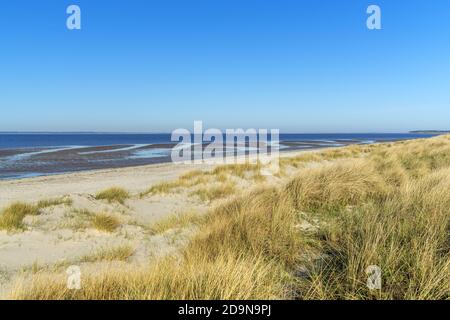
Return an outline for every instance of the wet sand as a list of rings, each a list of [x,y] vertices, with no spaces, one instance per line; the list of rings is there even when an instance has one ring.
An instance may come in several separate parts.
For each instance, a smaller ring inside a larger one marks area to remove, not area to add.
[[[17,179],[44,176],[74,172],[144,166],[149,164],[166,163],[171,162],[171,152],[175,144],[166,144],[136,145],[129,144],[125,145],[119,145],[88,147],[60,147],[50,148],[0,149],[0,180]],[[346,140],[344,141],[335,140],[331,141],[280,141],[280,152],[318,149],[330,147],[336,147],[360,143],[362,142],[358,140]],[[192,146],[190,151],[194,151]],[[253,149],[257,146],[251,146]],[[206,143],[203,148],[207,147]]]

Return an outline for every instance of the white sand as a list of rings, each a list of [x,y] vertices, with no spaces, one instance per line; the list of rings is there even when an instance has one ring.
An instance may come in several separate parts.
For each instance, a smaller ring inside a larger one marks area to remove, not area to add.
[[[31,203],[41,200],[68,197],[74,202],[70,206],[62,205],[46,208],[39,216],[27,216],[24,220],[26,231],[9,233],[5,231],[0,231],[0,296],[5,294],[22,270],[59,264],[78,264],[81,257],[91,254],[102,248],[110,248],[128,243],[136,249],[131,259],[131,263],[147,263],[153,258],[173,252],[192,234],[192,230],[180,230],[152,236],[148,231],[148,226],[167,216],[195,211],[200,214],[204,213],[212,204],[205,203],[185,192],[139,198],[139,193],[160,182],[174,180],[184,173],[194,170],[208,170],[214,167],[214,163],[204,164],[180,164],[169,163],[153,165],[83,172],[5,181],[0,181],[0,210],[13,202],[20,201]],[[79,227],[83,222],[79,211],[84,209],[94,213],[104,212],[118,217],[121,223],[119,229],[112,233],[101,232],[90,227]],[[98,192],[114,186],[120,187],[129,191],[132,195],[124,205],[97,200],[93,196]],[[293,156],[300,152],[284,153],[283,156]]]
[[[28,216],[24,219],[26,231],[9,233],[0,230],[0,294],[5,294],[13,280],[22,270],[61,263],[71,263],[102,248],[110,248],[128,243],[137,250],[131,259],[137,263],[148,263],[150,258],[169,253],[180,245],[170,234],[153,236],[144,228],[163,217],[192,210],[202,213],[206,211],[207,205],[194,198],[181,194],[146,197],[142,199],[138,198],[139,193],[160,182],[174,180],[181,174],[198,168],[198,166],[182,164],[160,164],[136,167],[102,170],[6,181],[0,181],[0,210],[13,202],[20,201],[32,203],[44,199],[50,199],[68,196],[72,199],[73,203],[70,207],[63,205],[47,208],[38,216]],[[73,211],[85,209],[95,212],[107,212],[118,217],[123,225],[114,233],[101,232],[91,228],[79,230],[72,226],[78,219]],[[132,197],[123,205],[95,200],[94,195],[98,192],[113,186],[119,186],[132,193]],[[202,166],[201,169],[207,169],[211,166]]]
[[[90,171],[15,180],[0,181],[0,208],[14,201],[34,201],[67,195],[76,194],[94,194],[100,190],[114,186],[120,186],[132,192],[139,192],[145,190],[153,184],[163,181],[175,179],[182,173],[198,168],[198,165],[192,165],[167,163],[165,164],[151,165],[136,167]],[[206,165],[199,168],[208,168]]]

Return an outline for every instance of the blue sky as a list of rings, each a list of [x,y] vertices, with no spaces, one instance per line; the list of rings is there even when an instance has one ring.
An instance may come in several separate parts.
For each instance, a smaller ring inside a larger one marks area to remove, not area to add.
[[[263,0],[57,0],[1,1],[0,10],[0,131],[102,131],[169,132],[178,127],[191,128],[194,120],[203,120],[205,127],[233,128],[237,127],[278,128],[285,132],[401,132],[417,129],[450,129],[450,1],[446,0]],[[66,7],[71,4],[80,5],[82,12],[82,31],[69,31],[66,27]],[[380,5],[382,12],[382,30],[372,32],[366,28],[366,7],[371,4]]]

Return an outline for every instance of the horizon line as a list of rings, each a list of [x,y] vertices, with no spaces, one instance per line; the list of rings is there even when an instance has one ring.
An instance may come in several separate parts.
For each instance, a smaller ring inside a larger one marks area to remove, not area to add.
[[[0,134],[171,134],[171,132],[160,131],[150,132],[141,131],[137,132],[129,131],[0,131]],[[408,131],[400,131],[396,132],[392,131],[373,131],[363,132],[359,131],[349,132],[292,132],[280,132],[280,134],[389,134],[422,133],[450,133],[450,130],[410,130]]]

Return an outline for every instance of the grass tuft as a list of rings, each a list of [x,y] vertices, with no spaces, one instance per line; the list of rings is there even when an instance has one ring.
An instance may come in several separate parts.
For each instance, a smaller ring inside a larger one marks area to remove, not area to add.
[[[225,183],[218,185],[208,186],[202,187],[192,192],[191,195],[193,195],[197,196],[203,201],[211,201],[219,199],[224,198],[233,194],[236,192],[236,188],[234,184],[230,182],[226,183]]]
[[[247,162],[240,164],[232,164],[217,166],[212,172],[212,174],[216,175],[224,173],[227,173],[241,178],[245,178],[245,175],[250,172],[253,173],[258,172],[261,168],[261,164],[259,163],[254,164]]]
[[[117,247],[109,248],[104,248],[100,249],[93,254],[87,255],[81,258],[81,262],[87,262],[94,263],[92,262],[111,261],[126,261],[133,255],[135,251],[134,247],[127,245],[122,245]]]
[[[120,221],[115,217],[111,215],[103,213],[98,213],[93,216],[92,221],[92,226],[98,230],[100,231],[111,232],[115,231],[120,225]]]
[[[157,234],[161,234],[169,230],[177,228],[184,228],[190,225],[197,224],[203,220],[203,217],[198,214],[194,212],[189,212],[187,213],[172,215],[168,217],[158,221],[152,225],[148,228],[152,234],[156,235]]]
[[[52,274],[39,274],[30,281],[25,280],[17,282],[10,297],[11,299],[34,300],[65,300],[69,299],[86,300],[115,300],[119,299],[132,300],[153,300],[157,299],[180,300],[206,299],[210,300],[245,299],[274,299],[283,294],[283,285],[280,281],[280,270],[275,266],[266,263],[263,258],[239,257],[231,256],[220,256],[216,261],[204,260],[196,260],[203,258],[197,257],[180,264],[174,259],[166,258],[146,268],[126,267],[117,270],[109,270],[83,275],[83,285],[81,290],[71,290],[67,288],[67,276],[63,274],[56,276]]]
[[[174,189],[178,187],[181,187],[182,185],[183,184],[178,181],[173,181],[169,182],[162,182],[155,185],[140,194],[141,198],[142,197],[149,195],[153,195],[169,193],[170,192]]]
[[[121,188],[116,187],[112,187],[112,188],[107,189],[96,194],[95,198],[98,200],[106,200],[111,203],[113,202],[117,202],[121,204],[124,204],[125,200],[129,198],[130,194],[125,190]]]
[[[16,230],[20,230],[24,228],[23,221],[24,217],[28,215],[39,215],[39,209],[35,206],[28,204],[17,202],[4,209],[0,217],[0,230],[5,230],[9,231]]]
[[[15,230],[23,230],[24,228],[23,220],[27,215],[31,215],[35,216],[40,214],[42,209],[53,206],[62,205],[71,205],[73,201],[69,198],[64,198],[60,199],[41,200],[35,205],[19,202],[13,203],[8,207],[4,209],[0,216],[0,230],[12,231]]]
[[[74,201],[70,198],[62,198],[58,199],[54,199],[42,200],[38,202],[36,206],[37,206],[38,209],[41,209],[54,206],[62,205],[71,206],[73,202]]]

